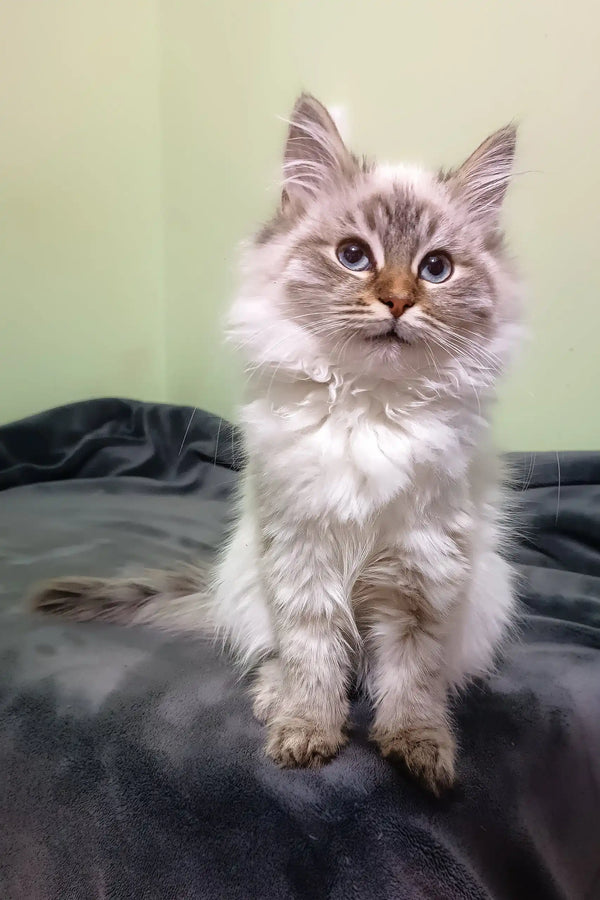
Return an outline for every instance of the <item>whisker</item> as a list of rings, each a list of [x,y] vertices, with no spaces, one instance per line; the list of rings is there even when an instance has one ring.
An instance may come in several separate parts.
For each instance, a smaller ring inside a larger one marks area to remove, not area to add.
[[[188,434],[194,417],[197,411],[197,407],[194,407],[189,420],[182,439],[178,454],[178,457],[180,457]]]
[[[221,427],[223,423],[223,420],[220,416],[215,445],[215,451],[213,461],[213,466],[216,466],[218,454],[219,442],[221,430]]]
[[[561,490],[561,468],[560,463],[559,452],[555,451],[557,466],[557,502],[555,520],[555,527],[558,523],[560,506]]]

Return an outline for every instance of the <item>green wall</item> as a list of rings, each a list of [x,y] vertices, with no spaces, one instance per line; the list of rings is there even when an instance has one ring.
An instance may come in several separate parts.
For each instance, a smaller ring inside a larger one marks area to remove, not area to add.
[[[459,161],[490,131],[514,117],[522,122],[518,171],[507,207],[507,226],[529,288],[530,343],[505,390],[497,421],[500,442],[512,449],[600,447],[600,418],[595,411],[599,369],[596,332],[600,325],[600,267],[596,262],[600,220],[600,129],[598,120],[600,11],[592,0],[422,0],[418,3],[346,0],[156,0],[0,0],[0,114],[2,118],[0,193],[3,209],[0,243],[3,327],[0,333],[1,419],[72,399],[107,393],[191,403],[231,416],[242,381],[220,340],[221,321],[235,282],[236,244],[275,203],[278,159],[287,115],[297,90],[306,87],[328,103],[345,105],[354,148],[386,158],[449,164]]]
[[[162,399],[166,394],[165,373],[162,214],[161,204],[158,4],[139,0],[0,0],[0,419],[6,420],[71,400],[98,395],[126,395]]]

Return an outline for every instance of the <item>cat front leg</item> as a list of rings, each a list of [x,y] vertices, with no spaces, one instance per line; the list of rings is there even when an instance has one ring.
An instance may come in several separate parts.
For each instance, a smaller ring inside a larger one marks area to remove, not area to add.
[[[451,609],[433,602],[422,585],[415,584],[386,589],[379,588],[369,596],[366,639],[369,659],[368,687],[376,708],[372,736],[384,757],[401,764],[429,790],[438,795],[451,786],[454,780],[455,758],[455,741],[452,733],[447,705],[447,690],[443,667],[444,645]]]
[[[348,630],[354,626],[350,606],[344,591],[342,574],[334,559],[334,554],[321,533],[318,540],[308,537],[301,540],[278,538],[269,547],[263,559],[265,579],[270,595],[271,609],[278,647],[278,656],[259,671],[254,709],[267,720],[268,737],[266,750],[269,756],[282,767],[315,767],[334,756],[346,740],[344,729],[348,714],[349,645]]]

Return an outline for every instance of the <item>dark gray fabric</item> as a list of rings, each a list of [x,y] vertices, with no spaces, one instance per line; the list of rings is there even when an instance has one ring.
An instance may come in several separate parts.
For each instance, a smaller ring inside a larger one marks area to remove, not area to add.
[[[21,596],[35,580],[70,573],[105,574],[192,559],[218,546],[227,523],[228,503],[240,454],[231,428],[197,411],[183,440],[193,410],[112,400],[73,405],[0,429],[0,666],[0,897],[10,900],[252,898],[331,898],[335,900],[478,898],[593,900],[600,897],[600,455],[560,453],[560,498],[555,454],[512,458],[515,485],[522,498],[516,554],[522,573],[523,618],[520,638],[510,646],[498,673],[471,689],[455,704],[460,745],[459,784],[452,796],[436,801],[379,757],[367,740],[368,710],[360,700],[353,705],[355,727],[350,745],[322,771],[280,771],[262,755],[263,730],[252,718],[245,692],[214,648],[135,629],[63,624],[30,616],[22,607]]]

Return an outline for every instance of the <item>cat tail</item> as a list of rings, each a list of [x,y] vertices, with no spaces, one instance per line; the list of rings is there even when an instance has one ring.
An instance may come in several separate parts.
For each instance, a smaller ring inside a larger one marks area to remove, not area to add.
[[[209,601],[211,593],[208,571],[189,565],[181,570],[165,571],[147,571],[140,577],[128,577],[109,579],[73,576],[53,579],[34,588],[29,599],[29,607],[35,611],[78,622],[95,621],[125,625],[147,625],[175,633],[198,634],[214,634],[211,617],[212,605]]]

